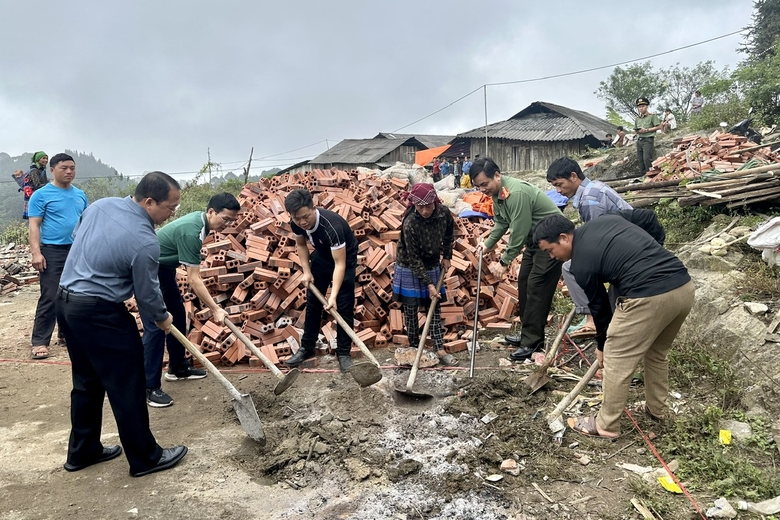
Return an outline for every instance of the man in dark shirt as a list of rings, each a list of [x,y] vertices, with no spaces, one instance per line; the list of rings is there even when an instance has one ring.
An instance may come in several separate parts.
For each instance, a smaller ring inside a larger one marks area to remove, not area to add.
[[[297,366],[307,359],[313,357],[323,310],[330,310],[334,305],[347,324],[353,323],[355,297],[354,293],[358,246],[355,236],[347,222],[337,213],[321,208],[315,208],[311,194],[306,189],[298,189],[290,193],[285,200],[285,208],[291,217],[291,228],[296,237],[297,250],[303,273],[301,283],[308,288],[311,282],[323,295],[331,285],[331,293],[325,307],[309,289],[307,296],[305,326],[299,350],[284,363],[291,367]],[[350,353],[352,341],[346,331],[337,325],[337,353],[340,370],[345,373],[352,365]],[[314,252],[310,257],[307,240],[314,246]]]
[[[75,471],[118,457],[123,450],[118,446],[103,446],[100,439],[104,399],[107,394],[114,415],[120,439],[130,466],[130,475],[136,477],[171,468],[188,453],[185,446],[163,449],[157,443],[150,429],[147,406],[143,346],[135,320],[123,303],[135,294],[139,308],[153,319],[158,327],[167,333],[171,329],[172,319],[164,304],[157,277],[160,247],[153,227],[175,214],[180,198],[180,187],[174,179],[161,172],[150,172],[138,183],[133,197],[100,199],[84,211],[60,279],[57,308],[58,322],[62,323],[72,366],[71,417],[72,427],[65,470]]]
[[[619,215],[602,215],[575,230],[572,222],[561,214],[543,219],[534,230],[534,239],[542,250],[560,261],[571,260],[571,272],[588,297],[596,326],[597,357],[604,370],[604,399],[599,415],[569,419],[570,426],[580,433],[614,439],[620,432],[620,417],[627,401],[630,383],[639,361],[644,361],[645,375],[646,413],[652,418],[663,419],[668,391],[668,353],[681,326],[691,309],[694,299],[695,288],[685,267],[675,255],[665,249],[646,232]],[[604,283],[609,283],[618,293],[617,305],[613,315]]]

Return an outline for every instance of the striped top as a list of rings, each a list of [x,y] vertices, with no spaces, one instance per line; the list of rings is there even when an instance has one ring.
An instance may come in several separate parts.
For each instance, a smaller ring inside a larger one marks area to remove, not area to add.
[[[587,222],[599,216],[610,213],[615,213],[621,210],[632,209],[631,205],[624,201],[616,191],[602,182],[585,178],[579,187],[573,199],[573,205],[577,209],[582,221]]]

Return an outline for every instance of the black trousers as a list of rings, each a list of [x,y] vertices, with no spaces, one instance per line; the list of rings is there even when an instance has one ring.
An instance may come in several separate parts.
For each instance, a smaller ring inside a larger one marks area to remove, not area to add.
[[[104,399],[107,394],[117,426],[120,440],[132,472],[143,471],[156,465],[162,454],[162,449],[157,443],[150,429],[147,405],[142,343],[134,319],[122,304],[83,296],[77,297],[61,294],[58,303],[58,315],[63,326],[72,365],[71,418],[72,428],[69,441],[67,462],[77,465],[93,462],[101,455],[103,447],[100,440]]]
[[[146,384],[147,389],[156,389],[161,387],[162,366],[165,346],[167,345],[169,360],[168,372],[175,373],[187,368],[191,362],[185,358],[185,347],[171,334],[167,335],[157,327],[153,319],[141,311],[140,315],[144,328],[143,340]],[[158,275],[161,290],[166,308],[173,318],[173,325],[184,334],[186,334],[186,313],[181,295],[176,279],[176,270],[159,266]]]
[[[654,142],[654,138],[638,138],[636,146],[637,148],[637,155],[640,171],[640,175],[643,175],[652,168],[652,163],[655,158]]]
[[[309,289],[307,293],[306,314],[303,335],[301,339],[301,347],[308,352],[314,352],[317,338],[319,334],[324,306]],[[347,268],[343,282],[336,299],[337,311],[351,328],[354,322],[355,286],[355,269]],[[313,261],[311,267],[315,286],[324,296],[332,281],[333,270],[317,265]],[[350,356],[352,341],[347,332],[337,325],[337,356]]]
[[[37,305],[31,340],[32,346],[49,346],[57,318],[56,308],[57,290],[59,286],[60,279],[71,245],[53,245],[41,244],[41,252],[46,262],[46,268],[40,275],[40,295]],[[58,334],[62,337],[62,325],[58,330]]]
[[[544,345],[544,331],[556,288],[561,275],[562,263],[551,258],[548,254],[535,246],[526,246],[523,253],[521,266],[518,277],[519,313],[522,319],[521,345],[527,347],[535,349]]]

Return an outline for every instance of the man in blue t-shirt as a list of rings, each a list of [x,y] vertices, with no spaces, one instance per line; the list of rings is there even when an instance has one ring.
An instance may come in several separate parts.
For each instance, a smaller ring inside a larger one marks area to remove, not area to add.
[[[33,267],[40,272],[40,288],[41,294],[37,305],[31,341],[33,359],[43,359],[49,356],[48,349],[56,320],[55,301],[62,271],[73,240],[73,231],[88,203],[85,193],[71,184],[76,174],[75,162],[70,155],[61,153],[52,157],[49,163],[54,180],[33,192],[29,202],[29,240]],[[59,342],[63,341],[62,327],[58,327]]]

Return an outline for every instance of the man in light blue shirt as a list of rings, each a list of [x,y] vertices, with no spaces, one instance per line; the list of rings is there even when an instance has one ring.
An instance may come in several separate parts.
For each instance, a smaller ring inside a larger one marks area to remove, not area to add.
[[[577,210],[583,223],[588,222],[601,215],[632,209],[631,205],[624,201],[616,191],[602,182],[588,179],[583,173],[578,163],[569,157],[562,157],[553,162],[547,170],[547,179],[561,195],[571,198],[574,206]],[[579,286],[570,271],[571,261],[563,263],[562,274],[577,313],[586,317],[581,323],[570,328],[571,338],[582,338],[595,336],[596,329],[592,314],[588,306],[588,298]]]
[[[71,156],[64,153],[53,155],[49,163],[53,177],[52,181],[33,192],[28,205],[29,225],[29,243],[32,256],[32,265],[40,274],[40,297],[37,305],[31,340],[33,360],[47,358],[50,354],[48,349],[56,320],[55,302],[61,274],[73,240],[73,231],[87,205],[87,198],[83,191],[71,184],[76,174],[75,162]],[[60,342],[64,341],[61,325],[57,330]]]
[[[58,292],[58,317],[63,326],[71,361],[73,388],[71,392],[71,431],[65,470],[75,471],[115,458],[123,452],[119,445],[104,446],[101,442],[103,400],[108,396],[132,477],[138,477],[173,467],[187,454],[186,446],[163,449],[157,443],[149,427],[143,347],[134,317],[128,311],[123,303],[134,294],[139,308],[154,320],[159,328],[167,333],[171,330],[172,318],[165,307],[158,280],[159,243],[154,227],[171,217],[177,210],[180,198],[180,185],[164,172],[150,172],[140,181],[133,196],[122,199],[113,197],[98,200],[85,211],[76,230],[74,242],[63,271]]]

